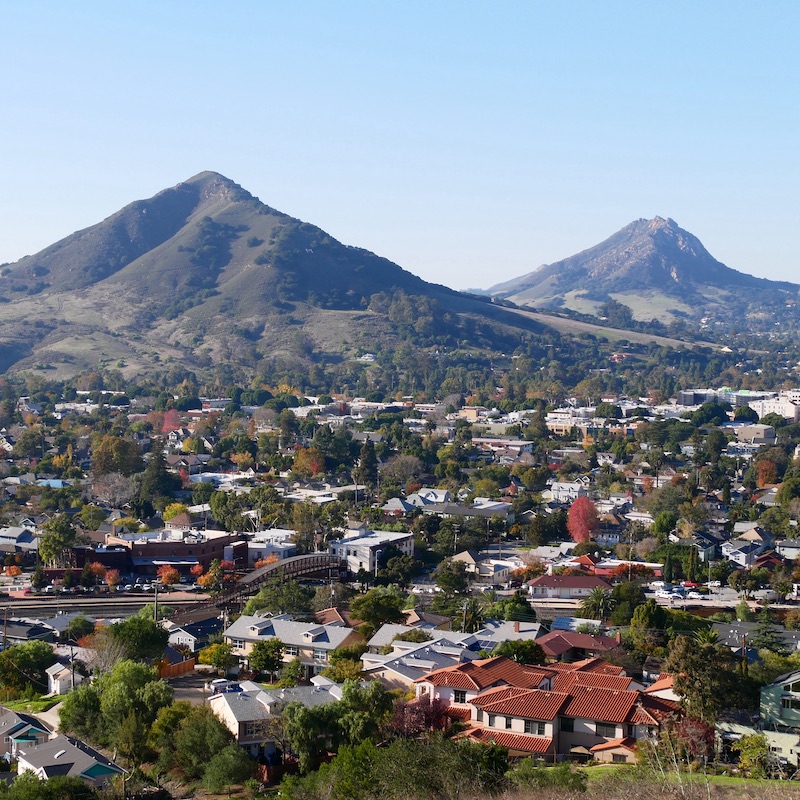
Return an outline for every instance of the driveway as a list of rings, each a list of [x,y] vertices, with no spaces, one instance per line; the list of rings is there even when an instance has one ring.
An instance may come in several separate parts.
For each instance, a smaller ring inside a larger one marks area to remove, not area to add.
[[[174,700],[180,700],[187,701],[195,705],[202,705],[210,694],[204,688],[207,681],[213,679],[215,675],[203,673],[191,673],[167,680],[174,691]]]

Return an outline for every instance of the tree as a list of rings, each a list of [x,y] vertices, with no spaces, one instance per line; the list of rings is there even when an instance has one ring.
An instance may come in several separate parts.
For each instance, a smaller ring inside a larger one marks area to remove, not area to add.
[[[464,594],[468,589],[469,584],[466,569],[466,564],[462,561],[456,561],[449,559],[440,564],[436,570],[434,575],[437,585],[448,598],[458,594]]]
[[[274,680],[275,674],[281,667],[285,649],[283,642],[278,638],[272,638],[267,640],[255,642],[248,656],[248,661],[251,668],[259,672],[264,672],[269,673],[271,680]]]
[[[356,482],[368,487],[372,487],[376,485],[378,474],[378,463],[374,444],[368,434],[360,450],[358,465],[354,471],[354,478]]]
[[[224,672],[235,663],[235,658],[232,654],[232,648],[230,644],[216,643],[208,646],[200,651],[198,658],[199,663],[214,666],[219,672]]]
[[[758,650],[767,650],[780,655],[788,655],[789,651],[786,640],[781,634],[781,628],[772,622],[770,615],[769,607],[765,604],[759,613],[757,627],[751,640],[750,645]]]
[[[599,527],[599,519],[595,504],[587,497],[578,497],[570,506],[567,519],[567,528],[570,535],[576,543],[587,542]]]
[[[132,709],[123,720],[116,735],[116,746],[119,753],[128,763],[132,767],[138,767],[145,759],[147,736],[146,728]]]
[[[109,629],[110,636],[123,645],[129,658],[135,660],[147,660],[156,658],[161,656],[169,638],[168,632],[150,618],[146,618],[136,615],[113,625]]]
[[[405,596],[390,587],[375,587],[363,595],[355,597],[351,603],[351,611],[354,617],[368,624],[375,631],[385,623],[401,623],[405,618],[402,612],[405,601]]]
[[[17,693],[21,693],[27,690],[43,694],[47,689],[48,682],[45,670],[54,663],[55,659],[51,646],[41,641],[36,640],[10,646],[0,652],[0,685]]]
[[[713,724],[719,711],[735,701],[739,679],[736,660],[730,648],[718,643],[703,643],[696,638],[679,634],[671,643],[664,669],[673,676],[675,692],[681,697],[681,702],[689,716]]]
[[[178,583],[180,580],[180,572],[173,566],[166,564],[158,568],[157,574],[163,586],[168,586]]]
[[[248,616],[260,611],[272,613],[302,613],[310,611],[314,591],[308,587],[303,586],[294,580],[284,581],[276,579],[269,582],[255,595],[246,604],[243,613]]]
[[[496,647],[492,652],[492,656],[505,656],[521,664],[543,664],[545,661],[545,654],[541,646],[533,640],[519,639],[521,640],[506,640]]]
[[[739,753],[739,763],[742,770],[749,776],[753,778],[765,778],[769,752],[769,748],[767,740],[764,734],[751,734],[742,737],[732,745],[732,749]]]
[[[69,622],[65,630],[65,634],[68,640],[72,641],[76,641],[94,632],[95,628],[95,624],[88,619],[82,614],[78,614]]]
[[[76,532],[68,516],[62,513],[54,517],[42,526],[44,532],[39,541],[39,554],[46,564],[50,566],[62,566],[66,560],[66,551],[76,543]]]
[[[133,441],[109,434],[105,434],[95,439],[92,449],[92,474],[97,477],[111,473],[118,473],[126,477],[142,471],[144,465],[137,444]]]
[[[232,741],[232,737],[227,728],[214,714],[209,706],[193,706],[180,723],[174,738],[175,745],[174,756],[175,765],[190,779],[200,778],[215,755],[225,749]]]
[[[611,592],[599,586],[594,588],[586,598],[580,603],[580,612],[581,616],[602,621],[608,617],[616,605],[616,601],[613,597]]]
[[[230,785],[242,783],[253,775],[255,771],[255,764],[237,744],[229,744],[212,757],[206,766],[203,776],[203,782],[208,790],[215,793],[219,792],[226,787],[230,796]]]
[[[108,569],[105,573],[104,580],[107,585],[113,590],[121,581],[121,576],[119,570],[113,569]]]

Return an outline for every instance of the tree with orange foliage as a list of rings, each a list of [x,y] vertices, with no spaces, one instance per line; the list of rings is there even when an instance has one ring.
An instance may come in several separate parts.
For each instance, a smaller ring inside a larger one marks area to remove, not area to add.
[[[94,576],[97,581],[102,581],[106,574],[107,569],[104,565],[99,562],[92,562],[88,564],[88,569],[90,573]]]
[[[775,484],[777,481],[777,469],[775,463],[768,459],[764,459],[758,462],[757,484],[759,488],[763,488],[767,486]]]
[[[21,575],[22,571],[20,567],[15,565],[10,565],[5,568],[4,572],[6,576],[11,577],[17,577]]]
[[[121,576],[119,570],[115,569],[108,569],[105,573],[104,580],[106,584],[113,590],[121,581]]]
[[[303,477],[313,477],[323,472],[324,468],[324,457],[320,451],[315,448],[304,448],[300,447],[296,452],[292,467],[292,471]]]
[[[599,518],[595,504],[587,497],[578,497],[569,508],[567,519],[567,529],[572,539],[577,543],[589,542],[594,532],[599,528]]]
[[[273,554],[261,559],[257,560],[254,565],[255,568],[260,568],[279,561],[278,555]]]
[[[190,574],[197,578],[203,574],[204,570],[202,565],[198,563],[194,565],[190,568]]]
[[[175,567],[165,564],[158,568],[157,573],[158,576],[161,581],[162,585],[167,586],[180,582],[180,573]]]

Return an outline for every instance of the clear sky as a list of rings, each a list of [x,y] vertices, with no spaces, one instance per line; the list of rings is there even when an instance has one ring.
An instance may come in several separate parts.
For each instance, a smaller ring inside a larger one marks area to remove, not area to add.
[[[346,244],[365,247],[432,281],[458,288],[487,287],[591,246],[638,217],[668,216],[699,237],[714,256],[735,269],[766,277],[800,282],[800,262],[795,244],[800,220],[800,102],[800,2],[675,1],[457,2],[426,0],[212,2],[173,0],[122,2],[6,0],[0,12],[0,61],[2,172],[0,199],[0,262],[15,260],[205,169],[220,171],[269,205],[319,226]]]

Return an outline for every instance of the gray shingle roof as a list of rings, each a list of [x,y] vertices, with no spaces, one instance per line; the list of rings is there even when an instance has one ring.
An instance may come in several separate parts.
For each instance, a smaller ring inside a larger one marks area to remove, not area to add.
[[[335,650],[353,633],[352,629],[338,625],[322,625],[315,623],[296,622],[282,615],[270,618],[258,616],[241,616],[225,630],[224,637],[254,642],[277,637],[286,645],[327,650]]]

